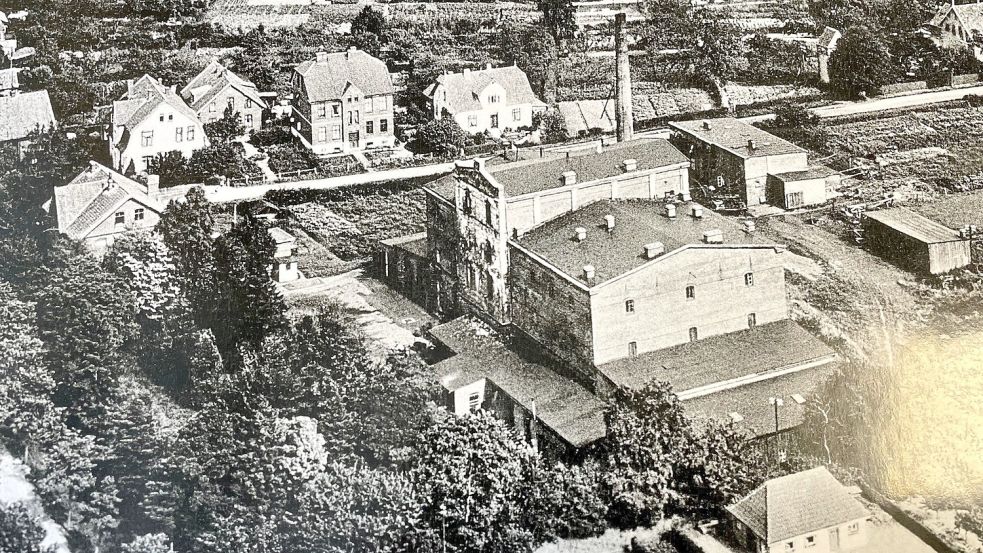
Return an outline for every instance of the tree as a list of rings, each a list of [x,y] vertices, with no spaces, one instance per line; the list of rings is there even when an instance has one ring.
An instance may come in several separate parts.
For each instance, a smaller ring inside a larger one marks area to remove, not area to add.
[[[537,0],[537,9],[542,13],[542,24],[552,37],[558,48],[562,47],[562,42],[573,37],[577,30],[577,26],[575,17],[576,9],[573,4],[572,0]]]
[[[45,532],[41,525],[40,518],[22,503],[0,503],[0,553],[50,553],[50,548],[41,548],[41,543],[45,536]]]
[[[459,155],[464,146],[468,143],[469,136],[452,117],[447,116],[440,119],[428,122],[418,128],[416,138],[416,142],[419,149],[441,155],[450,156]]]
[[[137,537],[132,541],[123,545],[121,549],[121,553],[169,553],[172,551],[170,547],[170,541],[165,534],[144,534]]]
[[[774,126],[789,129],[799,129],[818,125],[820,121],[818,116],[813,113],[803,106],[789,102],[784,102],[775,108],[775,117],[772,122]]]
[[[377,55],[382,44],[388,41],[387,28],[388,24],[384,15],[370,6],[365,6],[351,22],[351,34],[353,43],[364,51]]]
[[[841,30],[857,25],[868,23],[875,19],[872,7],[878,2],[871,2],[863,0],[809,0],[808,5],[809,12],[820,28],[828,26]]]
[[[220,144],[228,144],[236,139],[245,135],[246,131],[240,113],[234,110],[232,106],[227,106],[223,113],[223,117],[217,120],[204,125],[205,134],[210,140],[213,145]]]
[[[215,241],[215,269],[216,273],[215,306],[209,326],[215,335],[220,352],[232,352],[240,345],[257,350],[266,336],[283,327],[286,308],[282,297],[270,275],[270,268],[273,264],[276,245],[263,222],[247,212],[229,231]]]
[[[830,67],[831,85],[836,92],[843,96],[852,98],[877,94],[880,87],[894,81],[897,75],[897,70],[892,64],[891,52],[882,36],[869,27],[849,27],[830,58]]]
[[[160,235],[170,254],[181,287],[191,307],[198,326],[203,328],[208,326],[216,288],[215,279],[216,278],[213,235],[214,229],[211,206],[201,188],[195,187],[188,192],[183,201],[172,201],[162,214],[155,229]]]
[[[22,69],[18,74],[18,80],[23,90],[26,91],[45,90],[51,86],[53,82],[53,74],[51,68],[46,65],[42,65],[35,67]]]
[[[562,142],[568,139],[568,135],[566,127],[566,122],[562,115],[558,110],[551,110],[535,113],[533,117],[533,126],[539,130],[541,134],[541,139],[544,144],[549,144]]]
[[[243,145],[236,142],[214,144],[195,150],[187,163],[188,177],[191,182],[200,183],[209,183],[223,177],[229,179],[237,179],[255,175],[259,170],[255,165],[245,159]]]
[[[161,186],[166,187],[177,186],[189,183],[192,180],[189,174],[188,165],[188,161],[180,151],[175,150],[159,154],[152,159],[147,167],[147,173],[159,176]]]
[[[646,5],[646,23],[643,35],[647,49],[654,60],[660,60],[664,63],[675,63],[676,58],[682,59],[682,73],[702,80],[710,79],[716,81],[730,79],[746,64],[746,44],[743,38],[743,33],[727,9],[696,6],[685,0],[649,0]],[[664,74],[677,72],[664,69]]]
[[[961,510],[956,512],[955,524],[956,528],[965,532],[973,533],[979,538],[983,539],[983,506],[975,505],[968,510]]]

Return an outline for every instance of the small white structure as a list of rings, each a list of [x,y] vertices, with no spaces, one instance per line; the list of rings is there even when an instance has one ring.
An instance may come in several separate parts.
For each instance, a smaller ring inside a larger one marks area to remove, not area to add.
[[[819,37],[817,47],[818,69],[820,81],[824,83],[830,83],[829,62],[832,54],[836,49],[838,42],[842,36],[839,30],[827,26]]]
[[[275,266],[271,268],[272,275],[275,281],[280,282],[289,282],[300,278],[297,261],[294,256],[296,249],[296,238],[282,229],[277,227],[273,227],[267,230],[277,245],[274,256],[276,262]]]

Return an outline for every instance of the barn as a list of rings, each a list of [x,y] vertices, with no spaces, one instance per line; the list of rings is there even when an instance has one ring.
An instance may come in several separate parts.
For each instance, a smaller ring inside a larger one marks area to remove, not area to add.
[[[872,251],[891,260],[906,269],[921,273],[940,274],[968,265],[971,261],[971,252],[970,241],[957,232],[922,216],[906,208],[892,208],[866,213],[863,220],[864,239]]]

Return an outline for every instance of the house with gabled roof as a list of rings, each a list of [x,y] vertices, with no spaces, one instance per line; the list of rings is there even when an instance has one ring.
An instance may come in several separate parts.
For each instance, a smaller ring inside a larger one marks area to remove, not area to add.
[[[856,549],[867,544],[867,520],[871,515],[861,502],[850,494],[824,466],[769,480],[746,497],[727,508],[736,540],[749,551],[755,553],[826,553]]]
[[[977,2],[958,4],[953,1],[944,4],[928,24],[931,27],[938,29],[944,42],[950,42],[963,45],[973,44],[982,37],[983,29],[983,4]]]
[[[110,155],[114,169],[125,174],[144,172],[155,157],[174,150],[189,158],[193,152],[208,145],[202,122],[195,111],[178,95],[174,86],[165,86],[148,74],[135,81],[128,81],[126,93],[111,106],[108,134]]]
[[[41,90],[4,96],[0,96],[0,143],[9,142],[23,143],[33,132],[53,129],[57,124],[47,91]]]
[[[315,59],[297,65],[292,77],[293,94],[291,124],[292,133],[308,148],[319,155],[376,148],[394,147],[393,97],[395,90],[391,77],[384,62],[361,50],[351,48],[344,52],[317,52]]]
[[[448,73],[440,76],[425,92],[430,101],[434,118],[439,119],[446,114],[454,118],[463,129],[471,133],[481,133],[486,132],[499,133],[504,130],[513,130],[523,127],[531,127],[533,114],[546,110],[548,106],[536,97],[525,73],[516,66],[494,68],[489,64],[484,70],[465,69],[462,73]]]
[[[261,129],[266,105],[257,88],[253,83],[239,76],[225,67],[214,59],[179,92],[181,96],[204,124],[222,119],[226,108],[240,114],[240,119],[247,132]]]
[[[89,167],[65,185],[54,187],[52,200],[48,205],[57,222],[58,231],[73,239],[84,242],[93,252],[101,253],[111,246],[118,236],[129,230],[148,230],[155,227],[166,205],[165,197],[159,189],[159,178],[152,175],[144,185],[92,160]]]

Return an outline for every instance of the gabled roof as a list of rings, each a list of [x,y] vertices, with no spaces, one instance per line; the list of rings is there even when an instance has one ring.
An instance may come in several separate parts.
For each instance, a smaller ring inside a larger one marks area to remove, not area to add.
[[[365,97],[384,94],[393,94],[395,90],[388,70],[384,62],[361,50],[352,49],[348,51],[324,54],[319,52],[318,58],[301,63],[295,70],[301,77],[301,93],[305,95],[310,102],[317,102],[341,98],[349,85],[354,85]]]
[[[734,118],[729,117],[700,121],[688,121],[670,122],[669,127],[693,136],[703,142],[717,146],[742,158],[746,159],[776,155],[806,153],[804,149],[792,143],[750,124]],[[754,141],[754,149],[749,148],[749,141]]]
[[[0,97],[0,141],[17,140],[25,138],[39,127],[49,129],[55,126],[56,122],[48,94],[46,90],[30,92]]]
[[[866,508],[856,499],[850,495],[824,466],[770,480],[743,499],[727,508],[729,512],[750,528],[752,532],[769,545],[800,536],[870,516]]]
[[[145,75],[136,81],[128,84],[128,90],[119,101],[114,102],[111,120],[114,127],[123,127],[131,132],[137,126],[145,121],[161,104],[166,104],[191,120],[199,122],[198,116],[171,87],[166,87],[149,75]]]
[[[966,31],[971,33],[975,31],[983,31],[983,4],[975,3],[969,4],[958,4],[950,7],[950,10],[954,12],[963,25]]]
[[[963,239],[958,232],[920,215],[909,209],[900,207],[866,212],[864,217],[878,222],[923,243],[929,244],[961,241]]]
[[[92,229],[128,200],[132,199],[158,213],[162,212],[164,208],[156,197],[151,197],[147,186],[128,178],[92,160],[89,167],[66,185],[54,187],[54,205],[59,231],[75,239],[84,239]]]
[[[265,104],[254,83],[240,77],[220,64],[217,60],[213,59],[208,65],[185,86],[180,92],[181,97],[186,100],[191,108],[198,111],[209,103],[217,95],[229,85],[249,99],[261,106]]]
[[[296,242],[296,238],[284,230],[278,227],[272,227],[268,229],[268,233],[277,245],[292,243]]]
[[[479,100],[481,92],[493,84],[500,84],[505,91],[504,106],[527,104],[546,106],[534,94],[526,74],[515,65],[481,70],[447,74],[439,76],[436,84],[443,86],[447,92],[447,107],[450,112],[456,113],[481,110],[483,106]],[[428,94],[432,96],[435,86],[427,88]]]

